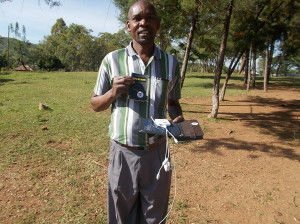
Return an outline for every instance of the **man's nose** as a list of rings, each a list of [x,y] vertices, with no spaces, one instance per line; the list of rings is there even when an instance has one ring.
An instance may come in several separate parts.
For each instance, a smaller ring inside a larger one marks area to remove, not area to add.
[[[144,26],[149,24],[148,23],[147,19],[143,18],[142,20],[141,18],[140,25]]]

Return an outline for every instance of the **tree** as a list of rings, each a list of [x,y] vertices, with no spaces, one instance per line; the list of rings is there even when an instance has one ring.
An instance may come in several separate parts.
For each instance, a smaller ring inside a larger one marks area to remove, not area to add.
[[[17,22],[16,21],[15,26],[10,25],[11,28],[13,33],[14,33],[15,38],[19,40],[20,41],[17,41],[14,47],[15,52],[14,56],[16,60],[17,61],[22,64],[25,69],[26,67],[25,65],[27,60],[28,54],[28,48],[29,44],[26,39],[26,30],[24,24],[22,27],[22,34],[20,31],[19,23]]]
[[[65,67],[62,63],[57,57],[53,56],[47,56],[49,57],[41,58],[39,59],[38,63],[38,67],[42,69],[44,69],[48,71],[53,71],[57,70],[62,69]]]
[[[64,20],[62,19],[64,18],[61,18],[57,19],[56,23],[52,26],[51,31],[51,35],[53,35],[64,34],[66,31],[68,27],[67,26]]]
[[[10,24],[8,25],[8,29],[7,44],[7,67],[9,70],[10,66],[10,33],[13,29],[13,28],[12,24]]]
[[[1,55],[0,56],[0,71],[1,69],[1,68],[7,66],[7,61],[5,56]]]
[[[232,41],[234,42],[233,46],[233,52],[237,52],[233,55],[240,55],[250,50],[250,44],[252,47],[252,52],[256,52],[260,53],[265,46],[267,41],[270,36],[275,37],[275,41],[280,36],[276,32],[272,33],[268,28],[269,24],[278,26],[274,30],[279,31],[278,27],[280,27],[281,21],[283,21],[278,18],[284,18],[283,20],[287,20],[289,18],[284,14],[286,14],[287,8],[291,8],[291,5],[295,5],[295,1],[270,0],[252,1],[244,0],[239,2],[239,6],[235,8],[237,9],[233,17],[234,28],[232,32]],[[224,99],[226,87],[229,79],[237,63],[230,63],[234,66],[227,73],[226,81],[224,82],[220,99],[222,100]],[[250,87],[250,83],[248,83],[248,90]],[[235,60],[234,56],[231,60]],[[279,34],[283,32],[280,30]],[[251,72],[252,75],[256,73]]]
[[[285,8],[285,10],[281,13],[284,13],[284,21],[283,21],[287,28],[283,34],[278,44],[281,52],[274,60],[274,66],[270,66],[276,69],[274,73],[288,74],[289,73],[300,73],[300,38],[299,40],[300,32],[300,2],[291,0],[289,4]]]
[[[219,91],[220,79],[223,67],[225,54],[227,41],[228,33],[229,33],[230,21],[232,13],[233,8],[234,0],[231,0],[228,4],[225,17],[224,24],[223,32],[221,41],[219,53],[218,60],[215,73],[213,86],[212,103],[212,107],[211,112],[209,116],[212,118],[216,118],[218,113],[219,105]]]
[[[180,75],[181,77],[181,87],[183,87],[185,76],[188,64],[188,62],[191,50],[194,37],[194,34],[199,13],[198,8],[199,7],[195,7],[195,13],[192,19],[192,21],[189,33],[188,38],[186,49],[184,56],[183,62]]]
[[[65,71],[94,71],[98,70],[100,64],[105,55],[114,50],[127,46],[131,39],[128,33],[123,29],[114,34],[106,33],[101,33],[96,37],[91,35],[92,30],[88,29],[82,25],[74,24],[67,26],[64,20],[60,17],[52,27],[51,31],[51,35],[47,36],[39,46],[40,52],[45,52],[39,57],[46,61],[52,56],[60,60],[65,67]],[[47,68],[42,66],[45,70]]]
[[[264,91],[267,91],[268,89],[269,80],[271,72],[271,67],[273,55],[274,49],[274,41],[272,40],[268,40],[265,53],[265,62],[264,79]]]
[[[87,65],[92,56],[88,54],[83,56],[83,52],[88,52],[87,48],[92,45],[93,38],[90,34],[91,31],[87,29],[82,25],[72,24],[68,27],[62,18],[59,18],[56,22],[52,27],[50,36],[46,37],[44,41],[46,54],[46,59],[50,56],[54,56],[60,60],[65,66],[66,70],[75,71],[84,69],[88,69],[89,66]]]

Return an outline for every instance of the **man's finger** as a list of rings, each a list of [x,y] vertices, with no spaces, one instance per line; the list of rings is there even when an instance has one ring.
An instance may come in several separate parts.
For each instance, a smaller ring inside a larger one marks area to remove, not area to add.
[[[114,77],[114,82],[127,84],[131,84],[135,82],[134,81],[133,77],[129,76],[117,76],[119,77]]]

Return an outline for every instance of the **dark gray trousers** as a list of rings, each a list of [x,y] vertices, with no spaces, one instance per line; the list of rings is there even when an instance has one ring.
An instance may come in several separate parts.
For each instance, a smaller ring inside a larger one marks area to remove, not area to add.
[[[164,218],[167,213],[169,196],[171,181],[171,171],[166,172],[162,167],[159,180],[155,179],[165,157],[166,144],[164,142],[155,148],[148,150],[139,150],[126,148],[111,140],[110,155],[108,173],[108,216],[109,224],[157,224]]]

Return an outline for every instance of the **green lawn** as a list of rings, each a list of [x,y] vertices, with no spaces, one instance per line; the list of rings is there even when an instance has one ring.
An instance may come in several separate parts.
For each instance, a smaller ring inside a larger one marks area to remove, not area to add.
[[[4,183],[13,184],[14,180],[9,177],[13,175],[19,180],[16,184],[17,189],[12,194],[13,207],[8,206],[4,203],[0,203],[0,224],[3,220],[9,220],[13,223],[53,223],[53,219],[58,223],[98,223],[106,219],[105,205],[100,203],[101,186],[106,186],[106,175],[101,175],[107,163],[107,159],[109,139],[107,135],[107,129],[109,121],[109,112],[96,113],[91,110],[89,101],[97,74],[93,73],[24,73],[13,73],[0,76],[0,153],[2,178],[8,179],[0,186],[1,194],[5,194],[8,187]],[[18,194],[18,188],[22,189],[29,194],[28,198],[35,201],[34,206],[24,205]],[[38,110],[39,103],[47,104],[52,110]],[[7,219],[10,214],[15,214],[11,218]],[[14,208],[18,203],[21,208]]]
[[[1,170],[0,197],[0,223],[106,223],[105,199],[106,195],[106,169],[108,158],[109,139],[107,133],[110,111],[96,113],[92,111],[89,101],[93,89],[97,74],[85,72],[79,73],[45,73],[31,72],[19,73],[14,72],[7,74],[0,74],[0,166]],[[211,97],[213,76],[209,74],[192,73],[187,76],[183,90],[182,97]],[[234,95],[247,94],[243,87],[234,85],[227,91],[227,95]],[[292,83],[298,82],[300,78],[291,78],[281,77],[275,79],[283,82]],[[48,105],[51,110],[38,110],[39,102]],[[231,83],[241,83],[242,76],[233,76]],[[262,83],[262,76],[257,80]]]

